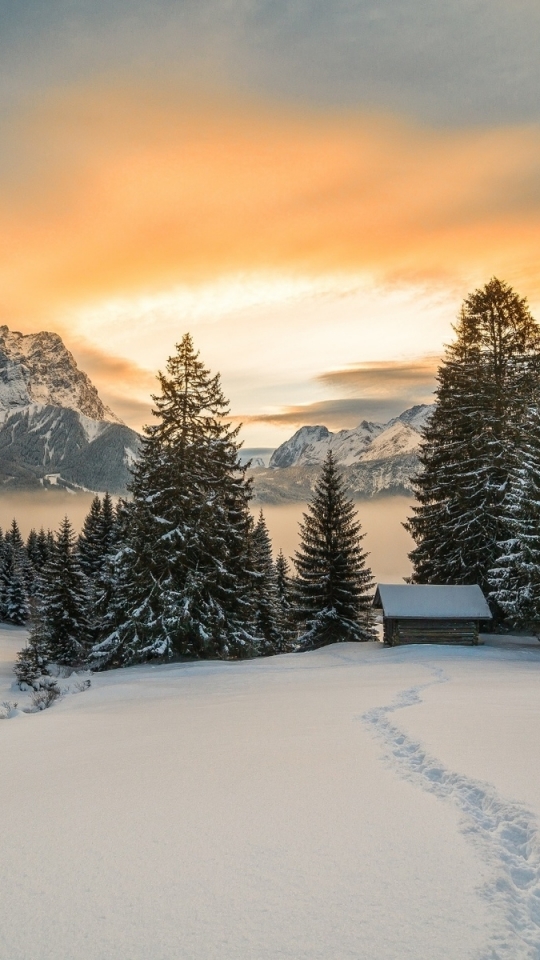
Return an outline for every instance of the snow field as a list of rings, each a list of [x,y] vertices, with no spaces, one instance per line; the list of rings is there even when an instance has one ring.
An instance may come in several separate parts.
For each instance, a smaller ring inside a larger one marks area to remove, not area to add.
[[[278,960],[429,960],[540,958],[540,930],[532,908],[538,885],[537,832],[540,798],[534,787],[540,738],[539,675],[540,651],[430,647],[384,650],[377,644],[347,643],[314,652],[235,664],[217,662],[133,668],[93,676],[91,688],[37,715],[20,714],[0,726],[0,798],[3,828],[0,850],[0,960]],[[21,644],[21,630],[1,630],[0,699],[16,699],[8,661]],[[492,684],[498,688],[486,722],[481,720]],[[512,775],[505,776],[505,759],[512,744]]]

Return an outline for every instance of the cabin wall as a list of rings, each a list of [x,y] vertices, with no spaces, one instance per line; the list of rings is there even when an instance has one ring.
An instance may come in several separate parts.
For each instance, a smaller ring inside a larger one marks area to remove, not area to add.
[[[478,623],[474,621],[469,621],[450,619],[437,619],[419,618],[415,619],[401,618],[389,618],[383,617],[383,628],[384,642],[390,645],[414,643],[470,643],[476,645],[478,641]]]

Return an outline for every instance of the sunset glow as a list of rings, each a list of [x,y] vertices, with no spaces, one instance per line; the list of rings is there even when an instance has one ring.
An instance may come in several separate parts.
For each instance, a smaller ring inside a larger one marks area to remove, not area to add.
[[[407,113],[360,101],[332,106],[277,98],[266,91],[250,95],[233,85],[158,74],[143,82],[125,69],[24,94],[3,118],[0,175],[0,306],[4,323],[27,332],[45,328],[58,330],[123,418],[137,427],[148,417],[153,378],[184,331],[191,330],[208,363],[222,372],[234,415],[249,422],[248,437],[275,442],[297,417],[337,398],[325,374],[351,364],[413,360],[440,355],[464,294],[493,275],[502,276],[535,304],[540,302],[538,255],[540,235],[540,128],[534,121],[436,125]],[[391,395],[382,384],[358,395],[358,401]]]

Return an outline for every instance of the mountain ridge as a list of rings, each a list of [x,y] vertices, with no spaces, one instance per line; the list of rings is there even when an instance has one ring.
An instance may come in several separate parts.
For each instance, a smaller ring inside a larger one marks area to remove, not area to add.
[[[140,440],[139,434],[124,424],[102,400],[88,376],[81,370],[58,334],[44,331],[26,336],[3,325],[0,329],[0,491],[49,487],[124,494],[130,477],[129,466],[137,456]]]
[[[309,500],[328,450],[332,450],[343,475],[349,495],[357,499],[396,494],[408,495],[413,493],[412,480],[419,470],[418,451],[421,440],[421,432],[433,409],[434,404],[419,404],[407,409],[403,413],[384,424],[363,420],[356,428],[333,432],[323,425],[301,427],[294,435],[278,447],[271,456],[268,468],[252,470],[255,502],[272,504]]]

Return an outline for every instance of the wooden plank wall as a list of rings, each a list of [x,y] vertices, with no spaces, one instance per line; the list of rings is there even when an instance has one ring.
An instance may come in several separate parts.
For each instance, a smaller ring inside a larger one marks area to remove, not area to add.
[[[384,618],[384,642],[390,645],[413,643],[470,643],[474,645],[478,643],[478,626],[477,621],[416,619],[392,619]]]

